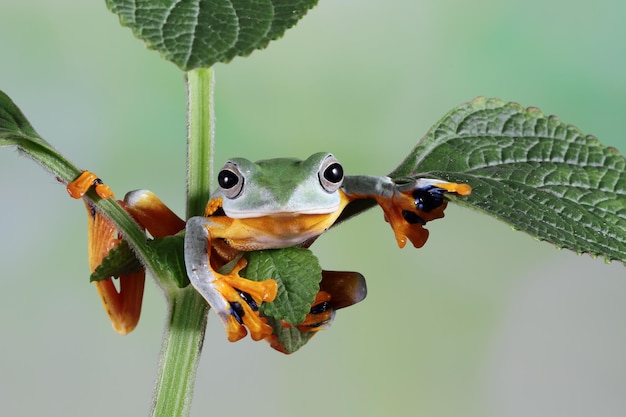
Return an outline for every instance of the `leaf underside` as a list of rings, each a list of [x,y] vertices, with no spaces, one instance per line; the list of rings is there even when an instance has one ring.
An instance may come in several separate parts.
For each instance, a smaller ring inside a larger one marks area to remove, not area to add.
[[[583,135],[577,128],[563,123],[554,116],[546,116],[535,108],[524,108],[517,104],[494,99],[479,98],[453,110],[437,123],[419,142],[399,167],[389,175],[393,178],[421,177],[426,176],[470,184],[473,189],[471,196],[455,201],[489,214],[534,237],[577,252],[603,257],[608,260],[626,261],[626,160],[617,150],[605,147],[593,136]]]
[[[149,48],[159,51],[164,58],[174,63],[185,71],[197,68],[209,67],[218,62],[228,62],[237,56],[246,56],[255,50],[266,47],[269,42],[282,36],[286,30],[294,26],[318,1],[316,0],[132,0],[106,0],[107,7],[119,16],[121,24],[130,28],[137,37],[145,42]]]

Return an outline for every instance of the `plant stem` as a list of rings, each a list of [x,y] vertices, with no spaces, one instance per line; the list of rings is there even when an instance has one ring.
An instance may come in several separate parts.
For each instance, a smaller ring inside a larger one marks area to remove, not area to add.
[[[181,417],[188,416],[192,399],[196,373],[204,338],[209,305],[192,286],[183,289],[173,288],[165,291],[169,304],[169,318],[164,335],[157,381],[154,394],[152,416],[157,417]],[[213,136],[214,132],[213,91],[214,84],[212,69],[195,69],[187,73],[188,115],[188,165],[187,218],[204,214],[205,207],[210,191],[212,163]]]
[[[179,417],[188,416],[192,399],[197,367],[199,360],[205,332],[208,308],[206,302],[196,291],[193,287],[189,286],[181,290],[177,290],[173,296],[169,298],[170,316],[162,343],[159,371],[153,402],[152,416],[167,417]]]
[[[187,73],[188,113],[188,151],[187,218],[194,216],[203,215],[210,192],[213,157],[214,127],[214,104],[213,100],[214,80],[212,68],[205,68],[193,70]]]

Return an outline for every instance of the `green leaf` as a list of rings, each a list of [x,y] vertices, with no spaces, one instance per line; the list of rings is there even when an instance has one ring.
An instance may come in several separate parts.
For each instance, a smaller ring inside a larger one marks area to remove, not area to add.
[[[150,247],[154,252],[153,262],[159,265],[163,274],[168,274],[170,279],[180,288],[184,288],[190,284],[186,271],[184,256],[184,233],[179,234],[155,239],[148,242]]]
[[[53,148],[50,144],[40,137],[21,111],[9,97],[4,92],[0,91],[0,146],[17,146],[18,150],[38,162],[47,169],[54,173],[60,180],[66,183],[77,177],[82,172]]]
[[[286,30],[293,26],[305,15],[308,10],[316,5],[317,0],[187,0],[183,1],[171,0],[105,0],[109,9],[120,17],[121,24],[130,27],[134,34],[145,42],[149,48],[156,49],[166,59],[174,63],[185,71],[203,67],[209,67],[218,62],[227,62],[238,56],[246,56],[256,49],[265,48],[269,42],[282,36]]]
[[[149,254],[149,258],[158,268],[163,277],[168,277],[167,279],[173,281],[180,289],[190,285],[186,272],[184,257],[184,236],[181,232],[181,234],[148,240]],[[102,262],[90,276],[90,281],[98,281],[106,279],[111,276],[116,277],[126,274],[139,271],[143,267],[140,261],[125,239],[123,239],[118,245],[111,249]]]
[[[261,281],[267,279],[276,279],[278,286],[278,295],[272,303],[263,303],[261,307],[261,313],[266,316],[285,321],[290,324],[296,325],[302,322],[308,313],[318,291],[321,278],[321,268],[317,259],[310,250],[294,247],[290,248],[250,252],[246,254],[248,262],[247,266],[241,275],[255,281]]]
[[[111,277],[120,277],[120,276],[140,271],[143,267],[126,241],[122,240],[121,242],[108,252],[107,256],[103,258],[101,263],[93,272],[90,277],[90,282],[105,280]]]
[[[303,332],[296,326],[286,327],[282,325],[281,321],[267,316],[267,322],[273,329],[273,333],[282,346],[283,351],[289,354],[295,352],[305,345],[317,332],[313,331]]]
[[[545,116],[537,108],[524,108],[517,104],[493,99],[479,98],[455,109],[438,122],[417,145],[401,165],[389,175],[393,178],[420,177],[433,177],[458,182],[467,182],[474,188],[471,196],[456,201],[483,211],[537,238],[577,252],[603,256],[608,260],[626,260],[626,160],[617,150],[605,147],[593,136],[583,135],[577,128],[563,123],[555,116]]]

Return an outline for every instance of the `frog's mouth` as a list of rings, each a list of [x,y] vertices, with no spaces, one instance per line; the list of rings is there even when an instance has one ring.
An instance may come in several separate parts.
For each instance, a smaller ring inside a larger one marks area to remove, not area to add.
[[[286,202],[273,204],[271,201],[265,201],[261,203],[262,209],[246,209],[221,206],[225,216],[235,219],[246,219],[266,217],[283,218],[294,218],[303,215],[331,215],[342,211],[351,200],[340,190],[335,201],[326,201],[322,202],[317,206],[313,204],[303,207],[301,202]]]
[[[336,210],[330,213],[308,214],[288,213],[284,214],[280,213],[252,218],[232,219],[228,227],[228,235],[224,237],[233,248],[246,251],[253,250],[279,248],[299,245],[318,236],[330,228],[340,214],[340,210]]]
[[[265,217],[288,218],[294,218],[303,215],[327,215],[343,209],[341,200],[331,206],[325,205],[325,206],[294,209],[287,207],[281,207],[281,209],[272,210],[271,207],[261,210],[232,210],[225,211],[225,215],[234,219],[244,219]]]

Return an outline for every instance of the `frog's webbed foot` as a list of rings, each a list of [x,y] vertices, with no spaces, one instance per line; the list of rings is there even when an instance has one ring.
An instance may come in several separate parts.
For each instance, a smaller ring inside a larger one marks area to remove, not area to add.
[[[391,198],[382,197],[377,199],[385,214],[385,218],[392,226],[399,247],[404,247],[408,238],[416,248],[423,247],[428,237],[428,230],[423,227],[429,221],[444,217],[444,210],[447,204],[444,195],[450,193],[461,195],[470,195],[471,187],[467,184],[454,183],[432,179],[417,179],[416,181],[406,184],[397,185]]]
[[[272,328],[259,317],[259,307],[262,302],[269,302],[275,299],[278,287],[276,281],[270,280],[259,282],[249,280],[239,276],[239,271],[247,265],[245,259],[240,259],[232,270],[225,274],[214,271],[209,261],[210,243],[209,227],[213,223],[209,218],[201,217],[193,217],[187,221],[185,241],[185,261],[188,275],[192,284],[219,316],[227,333],[228,340],[234,342],[246,336],[248,328],[253,340],[260,340],[269,336],[272,332]]]
[[[239,271],[245,267],[248,262],[242,257],[228,274],[216,274],[217,278],[214,282],[216,291],[220,293],[229,304],[230,310],[225,325],[229,341],[237,341],[247,334],[246,327],[250,332],[252,339],[256,341],[264,339],[271,334],[272,330],[259,316],[259,308],[262,302],[274,300],[278,291],[276,281],[270,280],[259,282],[249,280],[239,276]],[[222,311],[217,313],[223,318]]]
[[[115,331],[121,334],[126,334],[132,331],[136,326],[140,316],[145,279],[145,270],[141,270],[134,272],[120,275],[117,288],[113,281],[114,277],[110,277],[94,283],[104,307]],[[85,200],[88,217],[88,255],[90,268],[92,272],[99,266],[110,250],[119,244],[121,237],[112,222],[97,210],[95,206]],[[83,198],[89,189],[93,187],[100,198],[105,199],[114,197],[113,192],[98,176],[89,171],[83,171],[77,178],[67,184],[67,192],[73,198],[78,199]]]
[[[94,282],[102,303],[115,331],[121,334],[127,334],[133,330],[139,321],[145,282],[145,271],[143,269],[134,272],[120,273],[118,286],[114,284],[114,276]],[[95,271],[102,261],[108,254],[110,250],[119,244],[121,237],[112,222],[95,208],[90,202],[84,201],[88,214],[88,258],[91,272]]]

